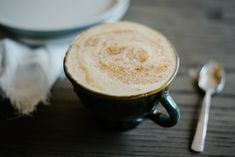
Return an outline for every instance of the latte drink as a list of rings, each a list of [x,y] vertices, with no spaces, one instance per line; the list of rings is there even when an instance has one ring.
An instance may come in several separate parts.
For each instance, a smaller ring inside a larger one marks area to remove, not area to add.
[[[66,58],[65,67],[68,72],[75,81],[82,86],[93,91],[104,94],[114,96],[131,96],[146,93],[160,88],[170,80],[174,73],[178,63],[175,51],[170,42],[160,33],[152,29],[140,24],[129,22],[120,22],[118,23],[104,24],[92,28],[82,33],[75,39],[67,53]]]

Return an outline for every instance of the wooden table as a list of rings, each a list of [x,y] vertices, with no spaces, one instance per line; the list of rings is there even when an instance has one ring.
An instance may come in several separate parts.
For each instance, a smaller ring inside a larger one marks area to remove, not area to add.
[[[178,74],[171,87],[171,93],[178,105],[181,111],[181,119],[178,125],[172,128],[162,128],[147,120],[135,129],[127,132],[119,133],[106,132],[99,128],[91,118],[88,111],[83,107],[73,92],[70,83],[66,80],[59,80],[53,88],[51,98],[51,105],[48,106],[40,105],[37,111],[28,117],[23,117],[14,119],[14,110],[10,107],[8,100],[1,100],[0,109],[0,156],[14,156],[33,157],[37,156],[44,157],[50,156],[77,157],[87,156],[100,157],[143,157],[170,156],[175,157],[204,156],[215,156],[222,157],[235,156],[235,49],[235,1],[231,0],[168,0],[132,0],[130,7],[124,19],[137,22],[142,23],[160,31],[168,37],[175,46],[181,59],[180,69]],[[210,116],[205,148],[204,152],[199,154],[190,151],[190,147],[194,133],[198,117],[202,96],[195,89],[192,85],[192,81],[189,75],[190,70],[198,68],[209,60],[215,60],[221,63],[225,67],[227,79],[226,85],[222,93],[213,98],[210,112]]]

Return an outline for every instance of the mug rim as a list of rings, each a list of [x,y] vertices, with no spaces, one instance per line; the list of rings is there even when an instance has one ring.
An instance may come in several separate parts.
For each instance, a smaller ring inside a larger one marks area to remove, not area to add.
[[[68,71],[66,66],[67,58],[69,52],[72,47],[72,45],[70,46],[65,55],[63,64],[64,70],[65,73],[68,79],[72,82],[76,83],[76,86],[78,86],[82,89],[85,90],[90,93],[96,96],[103,97],[110,99],[124,100],[127,99],[135,99],[140,98],[147,97],[151,95],[153,95],[160,92],[161,91],[167,88],[175,77],[179,69],[180,60],[177,52],[175,48],[169,40],[167,39],[170,44],[171,48],[172,48],[175,55],[176,63],[176,65],[174,71],[170,77],[163,85],[156,89],[142,93],[133,95],[122,96],[108,95],[110,94],[101,93],[97,91],[91,89],[87,87],[76,81]]]

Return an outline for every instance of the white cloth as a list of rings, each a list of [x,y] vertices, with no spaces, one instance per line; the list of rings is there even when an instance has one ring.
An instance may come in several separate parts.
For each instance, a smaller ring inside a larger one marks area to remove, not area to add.
[[[36,48],[31,48],[23,44],[17,42],[10,39],[4,39],[0,41],[0,87],[3,92],[1,94],[10,99],[11,103],[20,113],[24,114],[28,114],[35,110],[39,102],[44,102],[42,103],[47,104],[47,100],[50,92],[50,89],[54,83],[63,71],[63,60],[65,53],[68,48],[68,43],[60,44],[52,44],[46,45]]]

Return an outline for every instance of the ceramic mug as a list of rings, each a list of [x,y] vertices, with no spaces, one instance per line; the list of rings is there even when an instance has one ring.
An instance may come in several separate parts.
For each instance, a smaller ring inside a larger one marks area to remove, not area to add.
[[[175,69],[173,74],[167,82],[160,87],[156,89],[149,92],[140,94],[133,96],[112,96],[103,94],[89,89],[83,86],[76,81],[68,71],[66,67],[67,57],[67,53],[64,60],[64,70],[67,77],[71,82],[74,88],[74,90],[80,99],[83,104],[89,108],[95,117],[96,120],[102,125],[108,128],[115,130],[127,130],[133,128],[142,122],[146,118],[150,119],[160,126],[166,127],[170,127],[175,125],[179,121],[180,115],[179,109],[171,96],[170,96],[168,88],[170,84],[176,75],[178,71],[179,65],[179,58],[176,52],[176,64]],[[165,108],[169,115],[161,113],[156,110],[156,106],[160,103]]]

